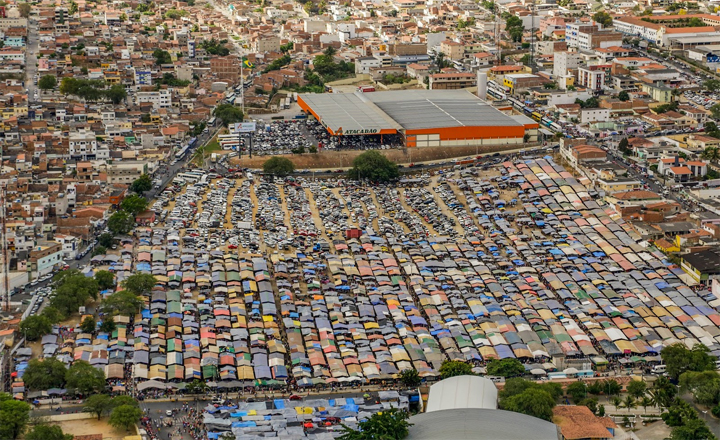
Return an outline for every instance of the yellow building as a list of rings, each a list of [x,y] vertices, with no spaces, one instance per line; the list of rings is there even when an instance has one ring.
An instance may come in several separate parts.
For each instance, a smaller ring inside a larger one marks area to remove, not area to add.
[[[661,86],[657,86],[650,84],[642,84],[642,90],[650,95],[650,97],[656,101],[663,103],[668,103],[673,101],[672,89],[668,87]]]

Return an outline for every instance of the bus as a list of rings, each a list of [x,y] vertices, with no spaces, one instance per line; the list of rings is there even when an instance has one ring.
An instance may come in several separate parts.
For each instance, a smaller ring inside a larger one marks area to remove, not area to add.
[[[187,182],[191,182],[194,183],[200,180],[200,176],[193,173],[178,173],[176,177],[180,178]]]
[[[216,117],[212,117],[208,120],[207,125],[208,126],[214,126],[216,122]]]
[[[531,113],[531,117],[535,120],[539,122],[540,122],[543,117],[541,113],[536,111]]]
[[[189,149],[189,145],[184,145],[180,150],[175,153],[175,158],[179,160],[180,159],[184,158]]]

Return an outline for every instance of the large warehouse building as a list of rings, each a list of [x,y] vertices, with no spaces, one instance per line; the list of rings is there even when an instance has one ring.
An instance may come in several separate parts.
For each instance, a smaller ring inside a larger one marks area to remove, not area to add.
[[[464,90],[404,90],[382,92],[335,94],[302,94],[298,96],[298,103],[303,110],[312,115],[334,136],[373,135],[398,134],[402,136],[406,147],[438,147],[498,145],[521,145],[527,133],[534,140],[539,127],[537,122],[523,115],[511,116],[506,115],[473,94]]]

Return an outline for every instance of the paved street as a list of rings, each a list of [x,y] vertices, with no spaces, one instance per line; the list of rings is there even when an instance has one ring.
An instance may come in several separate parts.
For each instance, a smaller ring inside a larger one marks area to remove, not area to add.
[[[31,19],[29,21],[27,36],[26,69],[26,79],[25,84],[28,91],[28,99],[31,103],[38,100],[35,97],[35,93],[37,93],[38,89],[34,82],[34,77],[37,73],[38,53],[38,31],[37,22]]]

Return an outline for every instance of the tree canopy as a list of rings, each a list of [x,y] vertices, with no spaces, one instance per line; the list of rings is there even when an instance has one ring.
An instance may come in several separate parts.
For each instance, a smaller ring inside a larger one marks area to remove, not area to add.
[[[51,305],[56,308],[61,313],[68,316],[78,312],[78,308],[84,305],[90,298],[97,299],[99,291],[99,287],[97,281],[93,278],[86,277],[76,269],[61,272],[62,276],[56,276],[56,294],[51,301]]]
[[[400,174],[398,166],[376,150],[369,150],[356,157],[353,161],[353,166],[348,172],[348,177],[355,180],[359,180],[366,179],[373,182],[388,182],[398,178]]]
[[[67,371],[66,376],[66,387],[80,394],[87,395],[100,393],[104,391],[106,384],[106,378],[103,371],[94,367],[87,362],[77,359]]]
[[[50,357],[42,360],[34,359],[30,360],[23,376],[23,380],[27,388],[34,391],[42,391],[54,388],[63,388],[66,382],[66,378],[67,369],[64,363],[54,357]]]
[[[400,380],[403,385],[410,387],[416,387],[420,385],[422,380],[417,370],[413,369],[405,369],[400,374]]]
[[[133,194],[125,198],[124,198],[120,205],[121,209],[129,213],[134,216],[138,215],[146,210],[148,205],[148,200],[141,196],[136,194]]]
[[[116,241],[114,237],[111,233],[107,232],[102,234],[98,237],[98,243],[103,246],[107,248],[109,248],[113,246],[116,242]]]
[[[60,426],[41,424],[34,426],[31,430],[26,433],[24,439],[27,440],[73,440],[74,436],[71,434],[65,434]]]
[[[20,331],[28,341],[36,341],[46,334],[50,333],[52,329],[52,323],[46,316],[40,315],[31,315],[21,322],[20,327]]]
[[[358,423],[358,431],[343,425],[343,434],[339,436],[339,440],[401,440],[408,436],[411,424],[407,421],[409,414],[396,408],[375,413],[368,419]]]
[[[116,292],[106,297],[102,302],[100,306],[104,313],[111,316],[116,315],[134,315],[139,310],[143,303],[142,299],[134,293],[128,290],[125,290]]]
[[[688,349],[684,344],[678,343],[665,347],[661,352],[661,357],[666,367],[666,371],[671,378],[675,380],[679,379],[680,375],[686,371],[706,371],[715,369],[715,359],[710,353],[709,349],[704,344],[697,344],[692,349]]]
[[[122,405],[114,408],[110,416],[108,423],[115,428],[128,430],[138,423],[143,414],[139,407],[130,405]]]
[[[153,57],[155,58],[155,64],[158,65],[169,64],[173,61],[172,60],[170,53],[164,50],[158,48],[156,49],[155,49],[153,53]]]
[[[93,333],[95,330],[96,326],[96,322],[95,318],[91,316],[87,316],[81,323],[80,325],[80,329],[85,333]]]
[[[638,399],[645,395],[647,389],[647,385],[645,381],[641,380],[631,380],[626,386],[627,393],[636,399]]]
[[[628,92],[623,90],[618,95],[618,99],[623,102],[628,101],[630,100],[630,96]]]
[[[94,277],[97,282],[100,289],[105,290],[113,288],[115,284],[115,276],[112,272],[105,270],[101,270],[96,272]]]
[[[25,402],[13,399],[11,395],[6,393],[0,393],[0,438],[13,440],[18,438],[24,431],[29,421],[30,405]]]
[[[130,186],[130,190],[139,194],[141,194],[152,189],[152,180],[148,174],[142,174],[141,176],[134,180]]]
[[[124,289],[135,294],[136,295],[140,296],[150,292],[157,282],[157,281],[153,275],[140,273],[129,276],[121,284]]]
[[[518,17],[514,15],[510,15],[510,16],[506,18],[506,31],[510,37],[513,42],[521,42],[523,35],[525,29],[522,20]]]
[[[132,230],[134,226],[135,221],[134,217],[130,214],[124,211],[116,211],[108,220],[107,226],[111,232],[116,235],[121,235],[126,234]]]
[[[691,392],[695,401],[703,405],[710,406],[717,405],[720,401],[720,375],[715,371],[708,370],[703,372],[688,371],[680,375],[679,382],[682,388]]]
[[[96,394],[86,398],[84,406],[82,411],[90,413],[97,415],[98,421],[101,417],[112,409],[112,400],[113,400],[110,396],[103,394]]]
[[[286,158],[277,156],[274,156],[269,159],[263,163],[263,171],[265,174],[272,175],[278,177],[284,177],[294,172],[295,168],[293,162]]]
[[[606,12],[600,11],[593,15],[593,20],[598,23],[602,25],[604,28],[608,28],[612,26],[613,22],[612,16]]]
[[[525,414],[545,420],[552,421],[553,412],[552,411],[556,403],[554,398],[548,391],[539,388],[531,387],[521,393],[508,398],[501,401],[501,408],[506,410]]]
[[[232,104],[224,103],[216,106],[213,112],[213,115],[221,120],[223,125],[227,126],[231,124],[243,121],[244,117],[242,110]]]
[[[50,90],[54,89],[57,85],[57,78],[53,75],[44,75],[38,82],[38,87],[43,90]]]
[[[525,373],[525,369],[523,365],[519,360],[512,358],[508,358],[504,359],[492,359],[487,366],[487,374],[491,376],[513,377],[520,376]]]
[[[473,375],[472,369],[471,365],[465,362],[453,360],[446,360],[442,363],[439,371],[442,379],[446,379],[451,377],[465,375]]]

